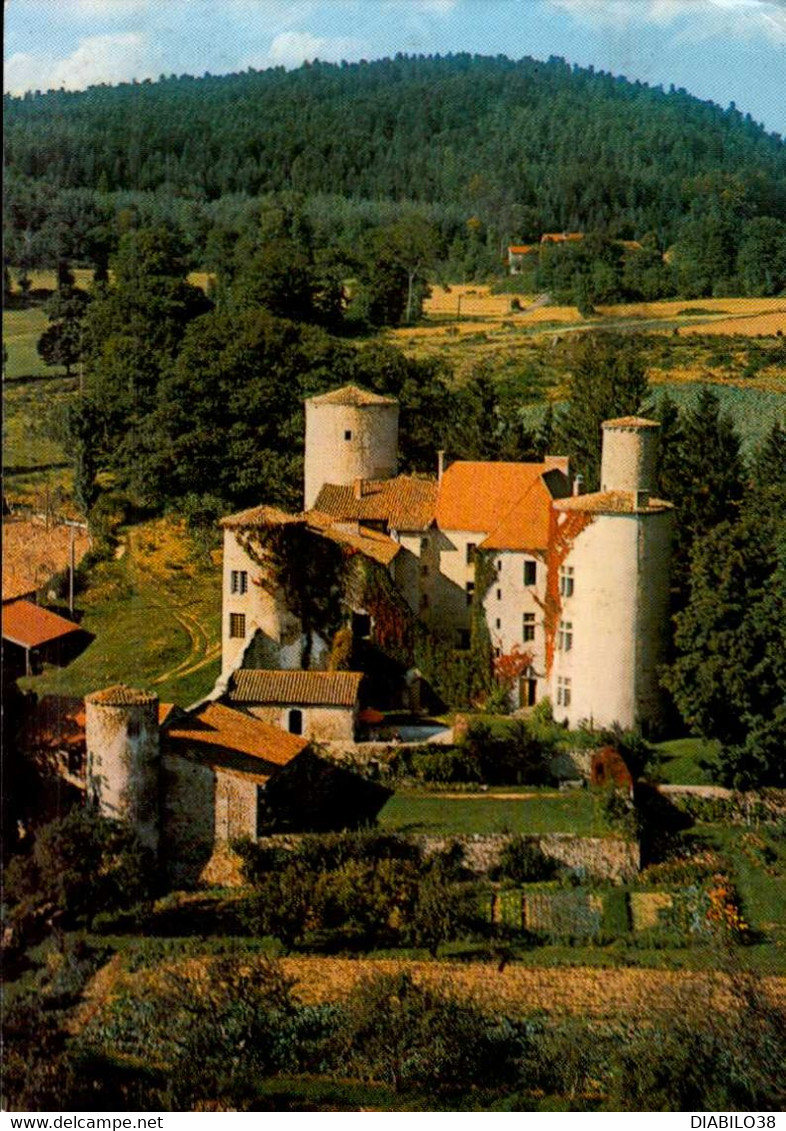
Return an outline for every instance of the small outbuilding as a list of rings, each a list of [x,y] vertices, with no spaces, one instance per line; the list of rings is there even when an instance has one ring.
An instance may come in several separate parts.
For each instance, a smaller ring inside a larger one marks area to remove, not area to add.
[[[239,669],[233,675],[225,697],[228,703],[265,722],[312,741],[352,741],[355,737],[360,707],[360,690],[363,672],[247,669]]]

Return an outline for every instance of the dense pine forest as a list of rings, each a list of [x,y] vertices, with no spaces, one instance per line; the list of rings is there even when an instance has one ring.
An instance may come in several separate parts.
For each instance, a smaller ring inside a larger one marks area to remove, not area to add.
[[[162,76],[158,81],[95,87],[83,92],[52,91],[5,98],[6,160],[9,176],[6,204],[7,256],[12,264],[52,267],[60,257],[90,264],[114,251],[118,213],[136,211],[143,222],[176,223],[187,239],[195,266],[210,266],[209,233],[241,227],[244,209],[251,199],[288,192],[303,198],[315,245],[350,249],[370,229],[417,210],[438,230],[438,257],[450,276],[478,277],[497,268],[507,242],[538,239],[543,232],[573,230],[618,239],[645,239],[661,252],[675,244],[701,251],[715,280],[735,277],[767,247],[784,242],[786,214],[786,144],[732,106],[725,110],[675,89],[663,90],[562,61],[461,56],[404,58],[348,65],[313,63],[289,73],[282,68],[217,77]],[[749,292],[775,293],[771,268],[754,266]]]

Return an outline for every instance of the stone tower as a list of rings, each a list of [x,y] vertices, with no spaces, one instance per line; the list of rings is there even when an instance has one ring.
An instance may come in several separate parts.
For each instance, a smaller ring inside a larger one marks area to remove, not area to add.
[[[85,696],[88,797],[105,817],[128,821],[134,828],[143,844],[154,850],[158,848],[159,827],[160,752],[159,745],[158,696],[120,684]]]
[[[350,487],[360,480],[387,479],[396,475],[397,461],[399,404],[394,398],[375,394],[355,386],[348,386],[305,400],[305,477],[304,508],[312,509],[323,485],[327,483]]]
[[[556,717],[574,726],[584,719],[598,726],[657,728],[662,718],[662,698],[657,671],[665,659],[669,619],[669,585],[673,505],[653,497],[659,423],[645,419],[629,417],[604,422],[601,491],[554,501],[558,548],[553,560],[554,640],[551,692]]]

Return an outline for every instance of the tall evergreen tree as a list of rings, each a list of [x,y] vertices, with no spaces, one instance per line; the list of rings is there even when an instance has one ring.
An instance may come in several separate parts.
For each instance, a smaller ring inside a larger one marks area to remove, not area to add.
[[[597,490],[600,484],[600,467],[602,436],[601,424],[604,420],[643,412],[650,387],[636,337],[598,333],[582,335],[573,347],[570,366],[567,409],[557,420],[557,447],[571,457],[572,468],[583,475],[585,490]]]

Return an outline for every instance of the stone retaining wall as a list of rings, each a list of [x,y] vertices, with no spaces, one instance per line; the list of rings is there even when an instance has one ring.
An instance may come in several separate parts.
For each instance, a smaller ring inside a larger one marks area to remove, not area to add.
[[[529,841],[538,846],[545,855],[586,878],[622,883],[633,880],[640,870],[640,847],[637,842],[615,837],[582,837],[571,834],[554,833],[525,837]],[[498,864],[503,848],[514,837],[506,834],[489,835],[459,835],[450,837],[416,836],[412,838],[421,844],[426,855],[432,855],[447,848],[452,844],[459,843],[464,848],[466,867],[480,877],[486,875]],[[293,850],[302,837],[295,834],[278,834],[258,839],[260,846]]]

